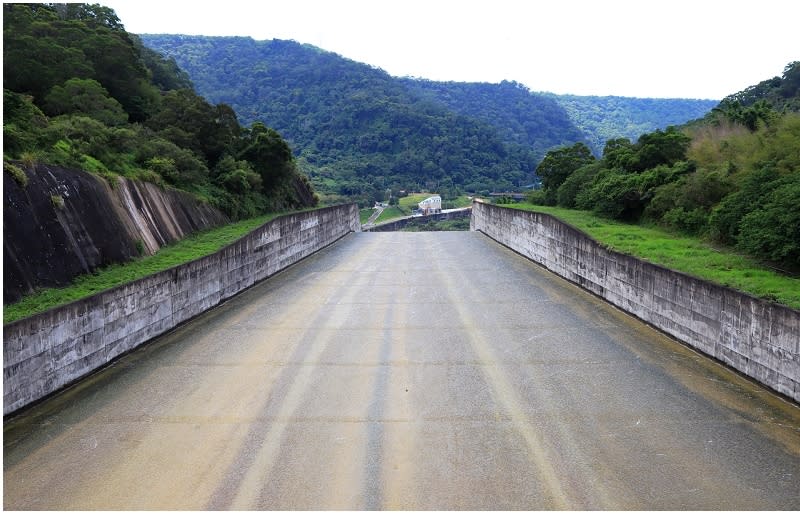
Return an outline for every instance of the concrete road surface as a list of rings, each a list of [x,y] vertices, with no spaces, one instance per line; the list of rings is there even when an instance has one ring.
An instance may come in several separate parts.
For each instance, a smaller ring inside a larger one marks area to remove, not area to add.
[[[352,235],[127,357],[77,386],[4,423],[4,508],[12,509],[800,509],[800,409],[597,300],[478,233],[361,233]]]

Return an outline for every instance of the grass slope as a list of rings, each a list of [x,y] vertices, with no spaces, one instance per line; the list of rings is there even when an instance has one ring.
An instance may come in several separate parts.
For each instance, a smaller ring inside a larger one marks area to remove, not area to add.
[[[675,234],[658,228],[627,224],[598,217],[590,212],[525,204],[515,204],[508,207],[524,210],[548,213],[581,230],[613,250],[638,257],[653,263],[763,298],[790,306],[795,309],[800,309],[800,279],[789,277],[768,269],[754,259],[734,253],[728,249],[720,250],[699,239]]]

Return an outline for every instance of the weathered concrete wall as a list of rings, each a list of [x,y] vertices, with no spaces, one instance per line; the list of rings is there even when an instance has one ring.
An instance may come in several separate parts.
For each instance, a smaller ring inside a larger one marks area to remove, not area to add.
[[[462,210],[453,211],[425,216],[409,217],[400,219],[395,221],[391,221],[380,224],[362,228],[365,232],[369,231],[374,232],[383,232],[398,231],[408,226],[425,224],[431,221],[439,221],[469,217],[472,208]]]
[[[86,172],[38,164],[33,170],[18,163],[28,177],[27,187],[21,187],[8,173],[4,173],[3,237],[4,241],[4,303],[16,301],[24,294],[40,287],[64,286],[70,283],[74,277],[112,263],[123,262],[139,256],[139,251],[151,255],[162,246],[176,241],[196,231],[227,223],[227,217],[219,211],[184,192],[161,188],[153,184],[120,178],[112,188],[106,180]]]
[[[284,216],[271,221],[234,243],[214,254],[90,297],[5,326],[3,342],[4,414],[12,412],[82,377],[127,352],[199,314],[333,242],[351,232],[360,230],[357,205],[346,205]]]
[[[775,390],[800,402],[800,312],[795,310],[606,249],[582,232],[546,214],[509,209],[476,202],[473,206],[471,229],[479,231],[683,342],[721,361]]]

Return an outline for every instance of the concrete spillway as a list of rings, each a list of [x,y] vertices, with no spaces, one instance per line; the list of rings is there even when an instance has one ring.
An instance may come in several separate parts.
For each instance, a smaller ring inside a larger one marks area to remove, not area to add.
[[[4,508],[9,509],[652,509],[800,509],[800,409],[758,385],[671,340],[475,232],[461,233],[355,233],[131,354],[74,387],[4,423]]]

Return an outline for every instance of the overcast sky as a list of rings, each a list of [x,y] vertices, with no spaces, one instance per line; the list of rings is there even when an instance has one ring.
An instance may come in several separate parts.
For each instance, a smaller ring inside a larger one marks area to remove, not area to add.
[[[291,39],[337,53],[351,59],[380,67],[392,75],[422,77],[435,80],[498,82],[504,79],[521,82],[532,90],[565,94],[718,99],[781,73],[786,64],[800,59],[800,1],[796,0],[458,0],[380,0],[287,0],[187,2],[136,0],[99,1],[115,10],[128,31],[135,33],[162,33],[219,36],[241,35],[258,39]]]

